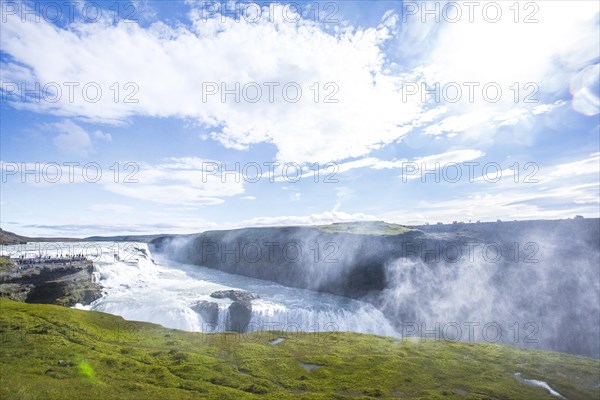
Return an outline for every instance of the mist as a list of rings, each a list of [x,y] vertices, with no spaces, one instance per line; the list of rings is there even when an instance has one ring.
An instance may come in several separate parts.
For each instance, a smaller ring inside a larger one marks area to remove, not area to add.
[[[165,238],[155,241],[154,248],[171,259],[274,282],[284,285],[345,296],[371,303],[381,310],[400,337],[421,337],[425,340],[453,340],[510,344],[522,347],[552,350],[600,358],[600,261],[598,220],[539,221],[421,226],[399,235],[358,234],[342,232],[328,232],[312,227],[251,228],[228,231],[212,231],[197,235]]]

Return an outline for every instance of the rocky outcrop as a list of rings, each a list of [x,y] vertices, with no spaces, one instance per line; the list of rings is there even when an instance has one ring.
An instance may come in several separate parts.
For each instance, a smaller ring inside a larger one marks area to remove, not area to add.
[[[242,300],[238,301],[234,301],[228,308],[229,314],[226,329],[229,331],[233,331],[241,333],[245,333],[248,329],[249,324],[251,319],[252,309],[252,305],[250,301],[246,300]]]
[[[260,298],[257,294],[242,290],[230,289],[232,290],[221,290],[211,293],[210,297],[221,299],[226,298],[230,299],[234,301],[249,301]]]
[[[93,273],[94,267],[92,261],[79,261],[57,262],[46,261],[35,264],[14,264],[10,267],[0,272],[0,296],[21,302],[34,303],[54,304],[66,306],[73,306],[78,303],[86,305],[101,297],[101,287],[94,279]]]
[[[204,300],[200,300],[202,301],[198,301],[191,306],[192,310],[193,310],[201,316],[203,322],[211,324],[216,324],[218,321],[219,307],[217,303],[212,302]]]
[[[226,329],[229,331],[233,331],[241,333],[245,333],[248,329],[251,319],[252,309],[252,305],[251,301],[260,298],[257,294],[242,290],[221,290],[212,293],[210,296],[214,298],[227,298],[233,301],[228,308],[228,316]]]
[[[231,289],[229,290],[221,290],[211,293],[211,297],[217,299],[228,299],[233,301],[227,308],[227,317],[225,330],[244,333],[248,330],[248,326],[250,322],[252,313],[252,301],[259,298],[258,294],[242,290]],[[219,319],[219,304],[211,301],[201,300],[190,306],[196,312],[197,312],[205,323],[213,324],[217,324]]]

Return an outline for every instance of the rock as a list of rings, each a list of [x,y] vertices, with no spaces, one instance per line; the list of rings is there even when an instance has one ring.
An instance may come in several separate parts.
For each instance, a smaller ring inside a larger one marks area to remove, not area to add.
[[[146,249],[141,248],[137,247],[133,247],[133,249],[141,253],[143,257],[148,258],[148,253]]]
[[[227,324],[227,330],[242,333],[246,332],[251,319],[252,309],[252,303],[248,300],[241,300],[239,301],[235,301],[230,305],[228,309],[229,313]]]
[[[234,301],[249,301],[260,298],[257,294],[242,290],[236,290],[232,289],[230,290],[221,290],[211,293],[210,297],[221,299],[226,298],[230,299]]]
[[[13,300],[34,303],[54,304],[66,306],[73,306],[78,303],[89,304],[102,296],[101,286],[96,281],[94,277],[94,267],[92,261],[74,261],[67,264],[50,261],[35,264],[17,265],[0,272],[0,297],[6,297]]]
[[[232,289],[228,290],[221,290],[211,293],[211,297],[219,299],[229,299],[233,301],[228,309],[227,330],[242,333],[246,332],[251,319],[252,309],[251,301],[260,298],[257,294],[242,290],[237,290]],[[203,310],[203,312],[208,313],[207,307],[217,306],[217,313],[214,317],[214,323],[217,323],[218,308],[217,304],[204,301],[197,303],[199,308]],[[199,304],[201,303],[208,303],[206,304]]]
[[[28,297],[30,292],[34,286],[30,284],[6,284],[0,283],[0,297],[4,297],[9,299],[15,301],[25,302]]]
[[[217,303],[212,302],[203,300],[198,301],[191,306],[192,309],[200,315],[202,319],[205,323],[216,324],[218,320],[219,307]]]

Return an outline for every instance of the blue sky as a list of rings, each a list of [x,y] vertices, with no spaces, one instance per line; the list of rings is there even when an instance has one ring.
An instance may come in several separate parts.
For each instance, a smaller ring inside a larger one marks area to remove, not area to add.
[[[476,220],[599,217],[599,4],[591,1],[572,2],[478,2],[474,9],[461,2],[265,2],[139,1],[81,2],[70,11],[66,2],[1,2],[0,157],[2,163],[1,228],[26,235],[81,236],[132,233],[181,233],[246,226],[330,223],[355,220],[381,220],[409,224]]]

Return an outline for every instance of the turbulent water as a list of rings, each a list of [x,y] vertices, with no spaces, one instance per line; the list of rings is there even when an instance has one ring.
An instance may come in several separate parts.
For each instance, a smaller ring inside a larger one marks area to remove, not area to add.
[[[14,257],[22,255],[33,257],[39,254],[54,256],[83,253],[94,262],[96,278],[103,287],[103,297],[87,306],[77,305],[78,308],[101,311],[121,316],[126,319],[157,323],[166,327],[198,332],[221,331],[225,330],[230,299],[216,299],[209,296],[213,291],[225,289],[243,289],[257,294],[260,298],[252,301],[252,316],[248,330],[277,330],[317,332],[348,331],[395,336],[396,332],[381,312],[368,303],[329,294],[282,286],[271,282],[230,274],[204,267],[177,263],[152,253],[144,243],[129,243],[96,242],[92,243],[31,243],[27,245],[5,247],[2,253]],[[196,301],[207,300],[219,304],[219,321],[217,325],[206,323],[191,307]]]

